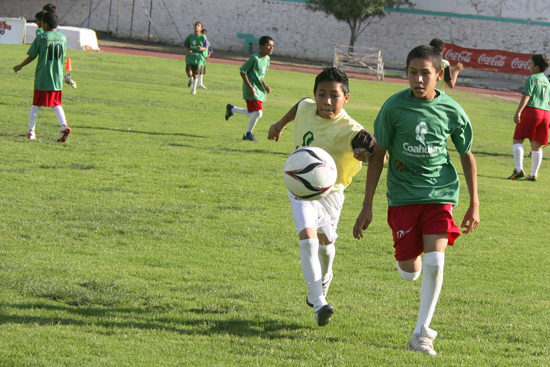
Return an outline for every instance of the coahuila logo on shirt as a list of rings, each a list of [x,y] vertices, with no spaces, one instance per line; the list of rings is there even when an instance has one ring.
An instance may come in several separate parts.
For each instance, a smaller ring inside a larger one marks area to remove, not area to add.
[[[427,125],[425,122],[421,121],[416,127],[415,131],[416,133],[416,140],[422,142],[426,141],[425,140],[425,134],[426,134],[428,130]]]
[[[419,144],[420,145],[412,145],[406,142],[402,144],[404,151],[410,155],[425,154],[432,155],[439,152],[441,148],[439,146]],[[428,131],[428,127],[426,122],[422,121],[416,126],[415,131],[416,135],[415,139],[423,144],[425,141],[425,136]]]
[[[309,131],[303,135],[302,146],[310,146],[311,143],[314,139],[313,133],[310,131]]]

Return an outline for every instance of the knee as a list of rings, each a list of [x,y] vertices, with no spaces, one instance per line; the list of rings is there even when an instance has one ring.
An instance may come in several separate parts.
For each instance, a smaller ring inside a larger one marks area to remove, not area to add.
[[[263,115],[263,111],[261,110],[257,111],[254,112],[257,112],[258,117],[257,117],[258,119],[262,117]]]
[[[421,270],[420,270],[416,272],[407,272],[401,269],[399,265],[400,264],[397,264],[397,268],[400,276],[401,276],[402,279],[409,281],[413,281],[417,280],[420,276],[421,272]]]

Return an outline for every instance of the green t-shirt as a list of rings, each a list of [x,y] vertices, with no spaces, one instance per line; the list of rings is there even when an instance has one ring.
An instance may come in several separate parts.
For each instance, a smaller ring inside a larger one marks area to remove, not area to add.
[[[42,28],[40,27],[41,28],[37,28],[37,30],[35,32],[35,36],[37,36],[43,33],[44,32]]]
[[[192,53],[187,52],[186,57],[186,63],[193,65],[205,65],[205,57],[204,52],[198,51],[198,47],[206,47],[206,37],[202,34],[195,35],[193,34],[189,34],[186,39],[184,44],[192,50]]]
[[[242,91],[243,89],[243,99],[248,100],[258,100],[265,103],[267,93],[263,84],[264,77],[269,68],[270,62],[270,56],[261,57],[260,52],[254,54],[241,66],[240,71],[245,74],[247,74],[249,80],[254,89],[254,96],[249,95],[247,84],[243,82]]]
[[[374,123],[374,134],[378,144],[389,151],[389,164],[387,178],[387,197],[389,206],[432,203],[457,205],[459,195],[459,182],[457,173],[450,160],[447,148],[447,138],[450,137],[459,153],[465,154],[470,151],[473,138],[472,128],[468,117],[460,105],[443,92],[431,101],[422,101],[414,99],[410,88],[391,96],[382,107]]]
[[[63,84],[63,74],[64,58],[66,51],[66,39],[65,35],[57,31],[47,31],[37,36],[31,45],[27,53],[29,57],[38,58],[35,74],[35,81],[34,88],[41,91],[57,91],[62,90]]]
[[[522,93],[531,96],[526,106],[549,111],[550,109],[549,103],[550,99],[549,96],[550,91],[549,84],[550,84],[546,76],[542,73],[532,74],[526,81]]]

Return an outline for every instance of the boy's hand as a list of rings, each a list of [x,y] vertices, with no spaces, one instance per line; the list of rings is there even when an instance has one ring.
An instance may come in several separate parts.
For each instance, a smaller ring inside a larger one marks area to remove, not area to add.
[[[461,228],[465,228],[465,230],[461,232],[464,234],[467,234],[474,230],[477,226],[478,225],[480,220],[479,211],[477,208],[469,207],[469,208],[465,214],[464,218],[461,225]]]
[[[281,136],[282,132],[278,131],[274,124],[270,126],[268,133],[268,139],[270,140],[274,140],[277,142],[278,142]]]
[[[356,222],[354,226],[353,231],[354,238],[359,239],[363,238],[363,231],[367,229],[372,221],[373,214],[372,213],[372,209],[363,209],[357,218]]]
[[[464,68],[463,64],[459,62],[455,67],[459,72],[463,70]]]
[[[255,91],[253,87],[254,86],[248,86],[249,95],[253,97],[255,96]]]
[[[520,122],[520,120],[521,112],[516,112],[514,116],[514,120],[515,124],[521,123]]]
[[[368,162],[370,158],[371,155],[369,154],[365,148],[357,148],[353,150],[354,154],[354,158],[362,162]]]
[[[21,65],[17,65],[13,67],[14,72],[17,73],[22,69]]]
[[[271,92],[271,88],[266,85],[265,84],[265,89],[267,94],[270,94]]]

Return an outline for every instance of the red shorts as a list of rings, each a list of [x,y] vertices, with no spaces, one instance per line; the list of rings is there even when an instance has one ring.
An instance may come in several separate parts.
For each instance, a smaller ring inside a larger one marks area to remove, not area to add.
[[[535,141],[543,145],[548,145],[549,135],[549,122],[550,112],[540,109],[529,107],[525,107],[520,116],[520,122],[516,126],[513,138],[515,140],[529,139],[531,141]]]
[[[62,104],[62,91],[41,91],[34,89],[33,104],[35,106],[53,107],[58,106]]]
[[[397,261],[404,261],[416,258],[422,254],[424,250],[423,235],[448,233],[448,244],[453,245],[455,240],[460,234],[460,228],[455,225],[452,214],[453,205],[449,204],[413,204],[401,206],[388,206],[388,224],[392,230],[395,250],[395,257]]]
[[[262,102],[258,100],[246,100],[246,101],[248,112],[262,111],[263,109],[263,102]]]

